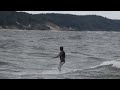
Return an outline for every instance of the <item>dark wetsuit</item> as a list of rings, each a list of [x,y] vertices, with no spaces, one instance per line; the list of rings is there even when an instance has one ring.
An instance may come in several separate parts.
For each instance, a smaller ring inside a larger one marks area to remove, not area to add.
[[[54,57],[55,58],[61,57],[60,58],[60,63],[58,68],[60,72],[61,71],[61,67],[65,62],[65,52],[62,50],[61,50],[58,56]]]
[[[65,52],[63,51],[61,51],[59,55],[60,56],[60,60],[61,62],[65,62]]]

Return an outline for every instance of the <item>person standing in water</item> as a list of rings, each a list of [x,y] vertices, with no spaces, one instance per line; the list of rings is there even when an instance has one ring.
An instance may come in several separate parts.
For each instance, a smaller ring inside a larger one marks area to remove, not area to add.
[[[58,70],[61,71],[61,68],[62,66],[65,62],[65,53],[62,46],[60,48],[60,52],[58,56],[52,58],[56,58],[60,57],[60,63],[58,67]]]

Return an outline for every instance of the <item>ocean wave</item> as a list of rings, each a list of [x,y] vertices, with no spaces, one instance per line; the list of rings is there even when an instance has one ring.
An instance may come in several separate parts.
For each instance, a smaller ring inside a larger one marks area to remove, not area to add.
[[[80,35],[77,35],[73,36],[69,36],[69,39],[74,40],[81,40],[82,38],[82,36]]]
[[[63,74],[78,73],[82,71],[86,71],[86,72],[92,71],[92,70],[98,70],[99,71],[99,70],[105,70],[106,71],[106,70],[111,70],[112,71],[112,70],[119,70],[120,69],[120,61],[118,60],[117,61],[106,61],[101,63],[100,65],[96,65],[97,66],[89,67],[89,68],[86,68],[86,69],[84,68],[84,69],[74,69],[74,70],[69,70],[69,71],[63,73]],[[106,70],[105,70],[106,69]]]
[[[107,61],[103,62],[99,65],[89,68],[92,69],[103,67],[106,66],[110,66],[117,69],[120,69],[120,61],[116,60],[118,61]]]
[[[107,61],[103,62],[99,65],[87,68],[81,69],[64,69],[62,70],[64,71],[60,72],[56,70],[51,70],[45,71],[41,74],[67,74],[78,73],[82,71],[87,71],[91,70],[89,71],[96,69],[94,70],[99,70],[99,68],[103,68],[105,71],[105,67],[107,70],[109,68],[111,70],[118,69],[120,69],[120,61]],[[112,68],[113,69],[111,69],[111,68]]]
[[[23,47],[23,46],[24,45],[16,40],[8,39],[6,40],[0,40],[0,49],[14,49],[18,48]]]

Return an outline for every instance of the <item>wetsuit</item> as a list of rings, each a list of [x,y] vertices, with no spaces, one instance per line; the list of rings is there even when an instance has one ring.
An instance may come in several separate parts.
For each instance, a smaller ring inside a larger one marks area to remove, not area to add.
[[[64,51],[60,51],[59,55],[57,57],[53,57],[56,58],[60,57],[60,63],[58,68],[60,72],[61,71],[61,67],[65,62],[65,52]]]
[[[65,52],[63,51],[61,51],[59,55],[60,57],[60,61],[65,63]]]

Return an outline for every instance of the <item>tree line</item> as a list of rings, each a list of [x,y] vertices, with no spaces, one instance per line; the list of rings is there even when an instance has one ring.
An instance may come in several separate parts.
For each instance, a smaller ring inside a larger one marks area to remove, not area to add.
[[[120,20],[115,20],[109,19],[105,17],[94,15],[86,15],[80,16],[76,15],[64,14],[57,14],[53,13],[49,14],[29,14],[24,12],[8,11],[0,11],[0,27],[3,28],[7,29],[11,28],[9,29],[15,28],[19,29],[36,30],[48,30],[51,28],[47,26],[48,21],[49,22],[52,23],[62,28],[69,28],[67,29],[72,28],[74,30],[83,31],[81,30],[98,31],[111,31],[111,30],[115,31],[119,31],[120,29]]]

